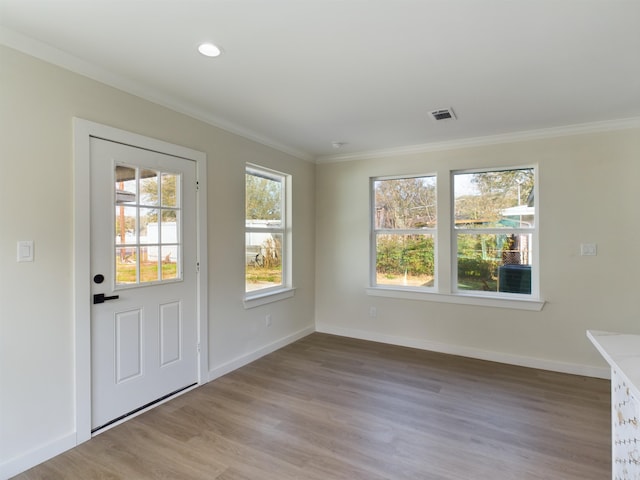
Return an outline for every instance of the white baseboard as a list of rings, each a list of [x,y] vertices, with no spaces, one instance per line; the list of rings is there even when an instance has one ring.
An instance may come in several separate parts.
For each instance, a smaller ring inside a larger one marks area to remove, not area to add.
[[[345,328],[324,324],[316,324],[316,331],[341,336],[389,344],[414,348],[448,354],[532,368],[558,372],[606,379],[610,379],[610,369],[606,367],[599,367],[568,363],[538,358],[521,356],[472,348],[463,346],[446,344],[425,340],[381,334],[368,331]]]
[[[211,381],[233,371],[283,347],[298,340],[315,332],[314,326],[310,326],[280,339],[254,351],[243,355],[216,367],[209,371],[209,381]]]
[[[5,480],[25,471],[70,449],[76,446],[76,433],[74,432],[47,443],[39,447],[19,456],[4,462],[0,466],[0,479]]]

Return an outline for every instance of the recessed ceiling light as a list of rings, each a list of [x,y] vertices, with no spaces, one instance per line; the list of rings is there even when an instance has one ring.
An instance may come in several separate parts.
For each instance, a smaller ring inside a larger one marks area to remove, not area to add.
[[[220,56],[221,52],[220,48],[215,45],[211,43],[203,43],[199,45],[198,50],[201,54],[210,57],[215,57]]]

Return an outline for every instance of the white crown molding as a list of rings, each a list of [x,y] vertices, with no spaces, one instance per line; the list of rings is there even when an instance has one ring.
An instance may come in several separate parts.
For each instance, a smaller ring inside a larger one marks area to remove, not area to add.
[[[68,53],[0,25],[0,43],[8,47],[105,84],[175,111],[184,114],[218,128],[282,152],[302,160],[313,162],[315,157],[307,153],[272,140],[196,107],[177,101],[161,92],[111,72],[103,68],[74,56]]]
[[[377,150],[358,152],[350,154],[340,154],[316,157],[316,163],[330,163],[397,156],[474,147],[485,146],[523,141],[601,132],[636,128],[640,128],[640,117],[630,117],[630,118],[602,121],[587,123],[502,134],[431,143]]]

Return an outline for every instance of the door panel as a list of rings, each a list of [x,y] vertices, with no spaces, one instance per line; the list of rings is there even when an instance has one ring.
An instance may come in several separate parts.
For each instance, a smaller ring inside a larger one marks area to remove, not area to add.
[[[165,366],[180,359],[180,337],[181,327],[180,302],[173,302],[169,304],[160,305],[160,314],[161,352],[160,356],[161,360],[161,365]]]
[[[141,334],[142,328],[141,320],[142,316],[142,310],[115,313],[116,339],[115,367],[117,384],[137,376],[141,375],[141,363],[143,346]]]
[[[96,430],[125,415],[169,394],[196,383],[198,375],[196,285],[196,195],[195,162],[190,160],[91,137],[91,265],[92,295],[104,295],[104,302],[93,304],[91,312],[92,364],[92,430]]]

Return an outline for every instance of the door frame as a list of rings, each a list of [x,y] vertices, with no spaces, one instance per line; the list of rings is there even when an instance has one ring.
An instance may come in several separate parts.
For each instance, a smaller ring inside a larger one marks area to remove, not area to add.
[[[91,219],[90,162],[91,158],[90,139],[94,137],[155,151],[191,160],[196,162],[196,180],[198,184],[196,199],[197,267],[197,287],[196,306],[198,329],[198,385],[208,382],[208,334],[207,213],[206,154],[192,149],[79,118],[73,117],[74,170],[74,214],[73,225],[74,231],[73,248],[74,266],[73,273],[75,341],[75,423],[76,445],[91,439],[91,410],[92,406],[91,389],[92,384],[91,371],[91,291],[90,280],[91,238],[90,231]]]

